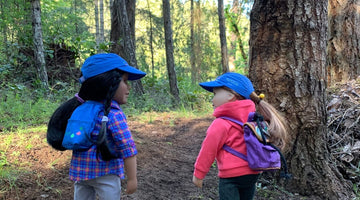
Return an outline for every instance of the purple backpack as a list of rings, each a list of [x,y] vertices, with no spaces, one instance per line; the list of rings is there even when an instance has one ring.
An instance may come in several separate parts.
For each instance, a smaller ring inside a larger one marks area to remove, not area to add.
[[[251,112],[248,117],[248,120],[245,124],[235,119],[223,116],[224,117],[219,117],[236,123],[242,126],[244,130],[244,137],[247,151],[246,155],[235,150],[229,146],[225,144],[223,147],[223,149],[232,154],[248,162],[249,166],[252,170],[259,171],[266,171],[277,170],[281,169],[281,160],[283,163],[284,171],[281,172],[281,176],[287,178],[291,178],[291,175],[287,173],[287,168],[286,161],[280,150],[275,146],[273,144],[269,143],[267,139],[269,136],[267,129],[268,129],[268,125],[261,115],[255,112]]]

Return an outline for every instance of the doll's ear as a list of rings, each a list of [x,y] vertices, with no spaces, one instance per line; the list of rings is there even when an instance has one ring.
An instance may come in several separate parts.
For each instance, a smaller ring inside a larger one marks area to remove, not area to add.
[[[231,101],[235,101],[237,99],[236,96],[232,93],[228,92],[227,96],[227,100],[230,102]]]

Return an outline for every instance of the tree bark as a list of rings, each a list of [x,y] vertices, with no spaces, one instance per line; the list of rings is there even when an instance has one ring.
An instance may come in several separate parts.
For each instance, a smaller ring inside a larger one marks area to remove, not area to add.
[[[44,53],[44,49],[42,35],[41,16],[40,1],[38,0],[33,0],[31,1],[32,9],[32,18],[33,38],[34,48],[35,65],[37,69],[38,73],[38,76],[42,84],[42,86],[47,92],[49,88],[49,87],[47,71],[46,70],[46,66]]]
[[[155,72],[154,65],[154,56],[153,39],[153,29],[152,16],[150,6],[149,0],[147,0],[148,11],[149,15],[149,24],[150,28],[149,43],[151,55],[151,68],[152,78],[154,78],[154,70]]]
[[[174,61],[173,48],[172,27],[171,17],[170,10],[170,5],[169,0],[163,0],[163,16],[164,24],[165,36],[166,56],[166,61],[168,74],[170,89],[170,93],[172,94],[175,105],[177,105],[180,103],[179,92],[177,84],[177,80],[176,75]]]
[[[99,19],[100,17],[99,26],[99,43],[104,43],[105,39],[104,36],[104,5],[103,0],[100,0],[99,3]]]
[[[99,14],[99,0],[94,0],[94,5],[95,21],[95,37],[97,49],[100,45],[100,31]]]
[[[0,6],[1,18],[4,22],[3,21],[2,26],[3,40],[3,44],[6,49],[7,47],[7,32],[8,26],[7,28],[7,23],[4,23],[6,21],[5,18],[5,2],[1,0],[0,2]],[[5,52],[7,53],[6,50]]]
[[[329,9],[328,13],[329,19],[329,38],[327,50],[328,50],[328,67],[327,65],[328,73],[328,83],[338,82],[353,79],[360,75],[360,17],[359,8],[360,0],[349,0],[343,1],[333,0],[329,0]]]
[[[327,0],[298,0],[294,1],[280,0],[271,0],[267,1],[255,0],[251,14],[250,40],[249,75],[258,93],[262,92],[266,94],[268,101],[284,113],[289,123],[291,142],[287,158],[290,171],[294,177],[285,186],[290,190],[305,195],[314,195],[322,199],[350,199],[353,193],[349,184],[331,163],[333,159],[330,154],[327,146],[326,103],[325,97],[326,83],[326,69],[327,17]]]
[[[119,55],[128,61],[129,65],[134,66],[132,67],[138,68],[137,63],[136,57],[136,53],[134,41],[132,38],[133,33],[131,31],[136,29],[131,28],[129,22],[128,18],[128,14],[129,10],[125,9],[127,8],[125,0],[113,0],[111,8],[111,31],[110,35],[111,45],[111,51]],[[140,80],[132,81],[132,86],[136,94],[140,95],[144,94],[144,90]],[[130,15],[134,17],[134,14]]]
[[[224,73],[229,72],[228,59],[227,45],[226,38],[225,18],[224,15],[224,5],[223,0],[218,0],[218,7],[219,25],[220,37],[221,47],[222,65],[222,72]]]
[[[194,26],[194,0],[191,0],[190,15],[190,48],[191,48],[190,52],[191,56],[190,54],[191,73],[191,80],[192,84],[195,84],[197,79],[197,74],[195,58],[195,46]]]

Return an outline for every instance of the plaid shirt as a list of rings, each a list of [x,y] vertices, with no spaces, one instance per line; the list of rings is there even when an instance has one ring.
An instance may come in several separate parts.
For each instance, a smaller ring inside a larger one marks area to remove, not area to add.
[[[108,115],[109,120],[107,124],[108,125],[107,132],[108,141],[110,141],[109,148],[120,158],[107,161],[103,161],[101,158],[97,159],[96,152],[97,147],[94,145],[87,151],[80,152],[78,151],[73,151],[70,168],[69,175],[71,180],[76,181],[93,179],[97,177],[103,176],[107,174],[115,174],[124,179],[124,163],[123,159],[133,156],[137,154],[137,150],[129,129],[127,123],[126,117],[119,105],[116,101],[112,101],[111,109]],[[92,133],[92,139],[96,140],[100,130],[101,126],[101,120],[104,113],[100,112],[98,116],[96,125]]]

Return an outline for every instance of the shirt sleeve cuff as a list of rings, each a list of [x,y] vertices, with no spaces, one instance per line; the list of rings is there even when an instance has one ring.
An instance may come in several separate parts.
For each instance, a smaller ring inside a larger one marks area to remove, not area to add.
[[[194,173],[193,175],[197,178],[202,180],[203,179],[204,179],[207,173],[206,172],[202,172],[196,169],[195,168]]]

